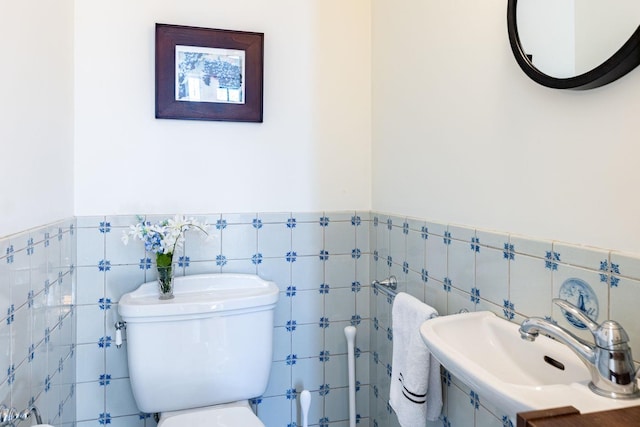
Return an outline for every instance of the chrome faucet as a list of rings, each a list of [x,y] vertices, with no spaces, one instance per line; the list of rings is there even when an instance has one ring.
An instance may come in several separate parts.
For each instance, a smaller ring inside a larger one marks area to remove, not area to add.
[[[631,350],[628,344],[629,339],[627,334],[619,323],[608,320],[599,325],[592,320],[578,308],[564,300],[555,298],[553,302],[584,324],[594,337],[595,345],[586,342],[572,333],[545,319],[537,317],[531,317],[522,322],[519,330],[522,338],[529,341],[534,341],[540,333],[546,334],[569,347],[583,362],[587,367],[591,376],[590,389],[598,395],[618,399],[628,399],[640,397],[640,391],[638,387],[636,378],[640,370],[636,371]]]

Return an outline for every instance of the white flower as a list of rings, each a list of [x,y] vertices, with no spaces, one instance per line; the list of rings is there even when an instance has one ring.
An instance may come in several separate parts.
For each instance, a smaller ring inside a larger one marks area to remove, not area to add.
[[[131,236],[135,240],[140,240],[144,243],[146,251],[157,254],[173,254],[175,251],[183,246],[185,240],[184,233],[193,228],[199,229],[206,234],[207,224],[203,224],[192,218],[177,215],[172,219],[166,219],[154,224],[144,221],[144,218],[138,217],[138,223],[129,227],[129,229],[123,233],[122,240],[125,245],[127,245]]]

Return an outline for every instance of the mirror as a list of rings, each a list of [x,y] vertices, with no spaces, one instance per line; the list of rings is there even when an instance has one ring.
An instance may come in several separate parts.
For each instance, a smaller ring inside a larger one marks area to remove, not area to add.
[[[611,2],[604,0],[508,0],[507,20],[510,44],[514,55],[522,70],[536,82],[548,87],[567,89],[587,89],[601,86],[619,78],[640,64],[640,0],[618,0]]]

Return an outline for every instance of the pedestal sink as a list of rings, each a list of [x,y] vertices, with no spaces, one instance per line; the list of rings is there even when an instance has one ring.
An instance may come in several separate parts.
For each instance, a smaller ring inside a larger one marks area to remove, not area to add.
[[[616,400],[596,395],[589,388],[590,374],[583,362],[566,346],[545,336],[541,336],[532,343],[521,339],[517,324],[505,320],[488,311],[482,311],[438,317],[423,323],[420,328],[421,337],[436,359],[449,371],[478,394],[513,418],[517,412],[572,405],[583,413],[600,411],[640,405],[640,399]]]

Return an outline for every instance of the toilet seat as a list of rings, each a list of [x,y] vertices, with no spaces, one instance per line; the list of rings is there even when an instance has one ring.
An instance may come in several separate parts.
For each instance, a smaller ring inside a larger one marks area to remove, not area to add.
[[[253,412],[247,401],[238,402],[188,410],[162,413],[158,427],[265,427],[264,425]]]

